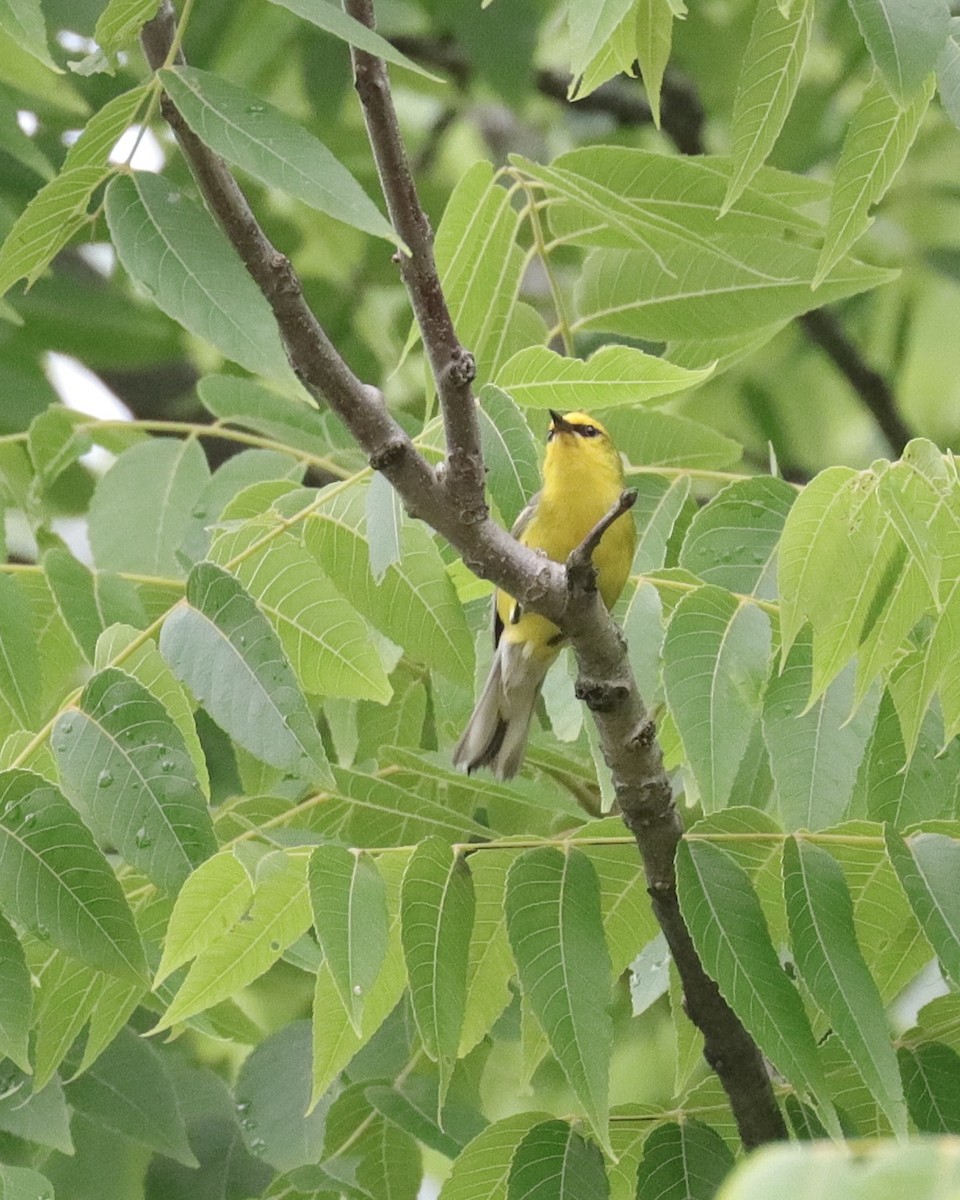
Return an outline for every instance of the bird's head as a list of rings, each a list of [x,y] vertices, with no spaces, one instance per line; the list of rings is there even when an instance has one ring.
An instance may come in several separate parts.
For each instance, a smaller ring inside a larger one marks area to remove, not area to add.
[[[545,475],[554,467],[562,470],[593,469],[599,472],[611,471],[618,476],[623,476],[620,456],[604,426],[588,414],[578,411],[562,414],[550,409],[551,423],[549,428],[545,468]]]

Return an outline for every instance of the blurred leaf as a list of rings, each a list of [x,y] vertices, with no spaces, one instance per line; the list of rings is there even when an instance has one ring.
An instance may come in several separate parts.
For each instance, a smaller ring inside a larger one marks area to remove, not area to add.
[[[178,1110],[175,1093],[160,1054],[131,1029],[125,1027],[84,1074],[66,1085],[66,1097],[71,1106],[102,1126],[189,1166],[199,1165],[188,1144],[186,1128]]]
[[[14,1166],[3,1164],[0,1168],[0,1192],[5,1200],[53,1200],[54,1193],[52,1186],[47,1178],[31,1168]]]
[[[327,966],[355,1032],[361,1033],[361,1016],[366,995],[379,975],[388,949],[389,927],[385,887],[383,880],[371,858],[362,852],[331,844],[315,848],[310,859],[308,877],[314,925]]]
[[[507,1188],[507,1200],[585,1200],[608,1200],[609,1190],[602,1156],[598,1147],[581,1136],[565,1121],[553,1120],[534,1126],[525,1136],[514,1153]]]
[[[726,437],[710,427],[676,414],[652,409],[616,410],[603,414],[603,419],[617,448],[627,457],[629,467],[659,466],[698,469],[722,469],[738,462],[742,455],[742,447],[731,438]]]
[[[901,1080],[880,995],[861,954],[855,934],[853,907],[840,866],[825,850],[807,841],[789,837],[784,844],[784,892],[793,952],[800,977],[829,1020],[897,1136],[906,1137],[907,1117]]]
[[[937,64],[937,77],[939,96],[944,109],[954,125],[960,127],[960,17],[953,16],[949,22],[949,35]]]
[[[159,79],[189,125],[208,147],[264,184],[277,189],[344,223],[402,246],[399,237],[351,174],[318,139],[274,106],[259,99],[254,94],[211,73],[184,66],[159,71]]]
[[[643,1154],[637,1174],[637,1195],[650,1200],[712,1200],[720,1186],[734,1166],[734,1158],[728,1146],[714,1129],[696,1120],[689,1120],[682,1124],[669,1122],[654,1129],[643,1144]]]
[[[125,269],[149,294],[160,309],[198,337],[207,340],[225,356],[254,373],[282,379],[289,378],[290,370],[270,307],[211,216],[158,175],[142,172],[114,179],[107,190],[105,204],[107,220],[117,253]],[[197,247],[203,247],[202,257],[197,258]]]
[[[401,888],[401,931],[413,1012],[427,1056],[439,1066],[438,1105],[442,1108],[457,1055],[466,1002],[468,953],[475,910],[475,899],[470,871],[460,853],[435,837],[421,841],[408,861]]]
[[[924,0],[904,6],[893,0],[848,0],[874,62],[883,76],[889,89],[903,105],[910,101],[927,76],[935,67],[947,37],[949,11],[945,0]]]
[[[683,840],[677,853],[678,887],[681,909],[704,967],[764,1054],[793,1085],[800,1096],[814,1103],[825,1125],[840,1133],[816,1045],[800,996],[781,967],[758,900],[748,875],[730,856],[707,840]]]
[[[88,963],[131,982],[141,982],[145,973],[142,945],[118,882],[81,820],[53,786],[27,770],[10,769],[0,773],[0,899],[4,913],[42,939]]]
[[[188,578],[186,603],[177,606],[163,624],[159,648],[176,676],[187,685],[220,726],[255,756],[283,770],[317,781],[329,782],[329,768],[315,724],[276,634],[239,582],[213,563],[198,563]]]
[[[665,692],[684,746],[687,761],[696,781],[705,815],[726,806],[760,708],[769,669],[770,651],[770,625],[768,616],[754,605],[742,603],[721,588],[706,586],[685,595],[675,609],[666,631],[663,649],[663,673]]]
[[[110,0],[98,19],[94,32],[94,39],[106,55],[110,55],[122,48],[135,37],[144,23],[156,15],[156,9],[151,0]]]
[[[46,579],[60,614],[75,642],[88,662],[94,662],[98,637],[111,625],[119,623],[141,627],[147,623],[135,589],[130,583],[116,575],[105,572],[92,572],[62,547],[54,547],[43,555],[42,563]]]
[[[60,70],[51,58],[47,46],[46,30],[43,12],[39,0],[0,0],[0,25],[13,40],[24,50],[53,72]]]
[[[41,1089],[35,1087],[32,1081],[20,1071],[7,1070],[4,1075],[5,1086],[0,1099],[0,1130],[26,1141],[67,1154],[73,1153],[70,1125],[70,1113],[59,1081],[53,1080]]]
[[[164,891],[176,892],[197,865],[216,851],[216,841],[205,798],[199,787],[185,742],[164,705],[135,678],[113,667],[95,674],[85,687],[77,705],[63,709],[50,736],[65,791],[104,845],[114,849]]]
[[[315,1108],[307,1114],[310,1095],[309,1076],[302,1068],[310,1056],[310,1022],[302,1020],[290,1022],[260,1043],[243,1063],[235,1084],[236,1104],[241,1128],[250,1151],[281,1171],[318,1161],[322,1157],[327,1106]]]
[[[523,991],[600,1143],[607,1146],[608,1086],[609,1058],[612,1046],[612,1024],[606,1007],[611,966],[602,930],[597,876],[583,852],[544,848],[521,853],[509,870],[505,903],[508,932]]]
[[[16,730],[33,728],[38,722],[39,704],[36,682],[40,667],[39,655],[31,611],[15,581],[9,575],[0,576],[0,737]]]

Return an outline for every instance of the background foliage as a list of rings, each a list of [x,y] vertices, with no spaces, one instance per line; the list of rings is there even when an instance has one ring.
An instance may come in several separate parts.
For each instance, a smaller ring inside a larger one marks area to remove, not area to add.
[[[370,471],[337,419],[309,403],[289,368],[268,308],[203,205],[157,113],[161,85],[202,140],[234,166],[269,235],[294,259],[319,320],[361,377],[383,388],[395,413],[432,458],[444,450],[422,352],[400,287],[349,74],[348,40],[386,54],[459,337],[475,353],[491,504],[508,525],[536,486],[546,408],[601,411],[639,488],[637,560],[620,611],[643,696],[654,706],[688,830],[678,861],[681,906],[704,964],[773,1065],[783,1109],[797,1138],[960,1133],[960,828],[956,825],[960,719],[960,484],[952,453],[960,418],[959,21],[940,0],[712,0],[532,0],[379,2],[379,41],[322,0],[183,5],[184,65],[149,75],[135,40],[152,0],[0,0],[0,490],[6,515],[0,614],[0,1175],[4,1196],[386,1198],[463,1198],[753,1196],[785,1184],[872,1197],[906,1169],[918,1197],[953,1195],[958,1150],[950,1139],[877,1146],[856,1163],[829,1146],[767,1150],[726,1183],[739,1149],[728,1103],[706,1067],[648,905],[636,846],[609,810],[608,779],[563,665],[550,676],[524,774],[510,786],[452,774],[448,757],[488,662],[487,592]],[[127,405],[122,416],[89,415],[90,384],[55,371],[68,355]],[[131,166],[129,129],[139,130],[162,174]]]

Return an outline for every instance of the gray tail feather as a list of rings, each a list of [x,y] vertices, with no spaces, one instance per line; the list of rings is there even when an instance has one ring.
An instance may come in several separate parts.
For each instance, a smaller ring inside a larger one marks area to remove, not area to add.
[[[548,664],[542,664],[528,658],[519,663],[515,658],[523,649],[500,640],[487,681],[464,732],[453,753],[453,765],[469,774],[481,767],[489,767],[498,779],[506,779],[515,775],[522,764],[531,722]]]

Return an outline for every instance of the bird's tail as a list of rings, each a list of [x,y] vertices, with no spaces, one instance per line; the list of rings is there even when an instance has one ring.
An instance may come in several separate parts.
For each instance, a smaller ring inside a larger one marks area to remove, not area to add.
[[[513,642],[501,637],[486,683],[464,732],[454,751],[453,762],[456,767],[469,773],[480,767],[488,766],[499,780],[514,776],[522,764],[534,709],[547,671],[553,660],[530,653],[530,642]]]

